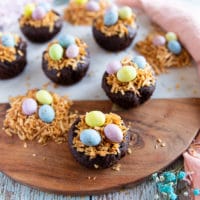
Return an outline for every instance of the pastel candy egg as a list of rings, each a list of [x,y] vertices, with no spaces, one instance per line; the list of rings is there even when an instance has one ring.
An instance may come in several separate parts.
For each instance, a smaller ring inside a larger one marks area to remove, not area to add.
[[[49,12],[51,9],[51,5],[47,2],[40,2],[40,4],[39,2],[37,6],[40,7],[41,7],[47,12]]]
[[[136,69],[134,67],[130,66],[124,66],[126,67],[122,67],[117,73],[117,79],[121,82],[127,82],[131,81],[135,79],[137,75]]]
[[[74,58],[78,56],[79,52],[79,47],[77,45],[73,44],[72,44],[67,48],[66,52],[66,56],[69,58]]]
[[[80,139],[83,144],[89,146],[95,146],[99,145],[101,141],[101,137],[99,133],[100,132],[95,131],[97,130],[91,129],[87,129],[83,130],[80,134]]]
[[[129,19],[132,15],[133,13],[131,8],[127,6],[125,6],[119,9],[119,18],[122,19]]]
[[[59,44],[54,44],[50,46],[49,51],[49,55],[52,60],[60,60],[62,58],[64,50],[63,49],[61,45]]]
[[[37,103],[34,99],[30,98],[27,98],[23,101],[22,106],[22,112],[26,115],[31,115],[37,111]]]
[[[113,10],[110,10],[106,11],[105,15],[104,16],[104,24],[107,26],[111,26],[115,24],[116,24],[116,23],[118,20],[118,12],[112,9]]]
[[[177,40],[177,35],[173,32],[167,32],[165,36],[167,40],[167,41],[176,40]]]
[[[86,9],[89,11],[99,11],[100,9],[99,3],[93,0],[91,1],[89,1],[86,5]]]
[[[60,35],[58,38],[58,41],[60,45],[66,48],[70,45],[73,44],[75,44],[75,39],[72,35],[66,34],[62,34],[64,35]]]
[[[106,11],[114,10],[114,11],[118,12],[118,8],[115,4],[111,4],[107,9]]]
[[[53,108],[49,105],[42,105],[39,109],[38,115],[39,113],[39,118],[44,122],[49,123],[53,121],[55,117],[55,112]]]
[[[83,5],[87,3],[89,1],[87,0],[75,0],[76,3],[80,5]]]
[[[136,65],[140,68],[145,68],[146,64],[146,59],[142,56],[136,56],[133,58],[133,62],[136,64],[138,64]]]
[[[1,38],[2,45],[8,47],[14,47],[15,45],[15,41],[14,37],[10,34],[3,34]]]
[[[105,126],[104,131],[105,135],[110,141],[118,143],[122,141],[123,139],[123,135],[122,130],[119,128],[120,127],[114,124],[109,124]]]
[[[32,15],[32,18],[35,20],[40,20],[44,18],[46,14],[46,12],[44,8],[42,7],[36,7],[37,8],[33,11]]]
[[[156,35],[153,39],[152,41],[155,46],[161,46],[165,45],[166,40],[165,37],[164,37],[160,35]]]
[[[39,103],[42,104],[51,104],[53,101],[53,99],[51,95],[48,91],[44,90],[39,90],[36,94],[36,98]]]
[[[31,3],[27,4],[24,8],[24,13],[23,13],[25,17],[31,17],[33,12],[35,9],[35,4]]]
[[[175,40],[172,40],[168,42],[167,46],[169,50],[173,53],[177,55],[181,53],[182,49],[182,48],[179,42]]]
[[[106,72],[109,74],[114,74],[115,73],[122,67],[121,62],[117,61],[113,61],[109,63],[108,64],[106,68]]]
[[[92,111],[88,113],[87,112],[85,119],[87,125],[93,127],[98,126],[102,126],[105,122],[105,114],[100,111]]]

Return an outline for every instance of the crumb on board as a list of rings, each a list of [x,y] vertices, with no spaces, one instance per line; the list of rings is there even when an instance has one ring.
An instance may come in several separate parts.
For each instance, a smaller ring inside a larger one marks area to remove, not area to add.
[[[175,86],[177,90],[180,89],[180,84],[178,82]]]
[[[36,154],[34,153],[31,155],[34,157],[36,157]]]
[[[158,138],[155,140],[159,143],[161,143],[163,141],[159,138]]]
[[[27,148],[27,143],[25,142],[23,146],[25,148]]]
[[[162,142],[160,146],[162,147],[166,147],[166,143],[163,142],[163,144]]]
[[[131,148],[128,148],[127,152],[129,155],[133,153],[132,152]]]
[[[112,170],[116,171],[120,171],[121,165],[122,164],[117,164],[113,166],[112,169]]]
[[[99,165],[95,164],[94,163],[94,168],[97,169],[99,168]]]

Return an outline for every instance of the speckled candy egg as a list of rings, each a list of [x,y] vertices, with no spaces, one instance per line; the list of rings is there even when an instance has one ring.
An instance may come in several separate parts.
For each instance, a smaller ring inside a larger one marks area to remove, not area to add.
[[[143,69],[144,67],[145,69],[146,63],[146,59],[142,56],[136,56],[133,58],[133,62],[136,64],[137,64],[138,67]]]
[[[179,42],[175,40],[172,40],[168,42],[167,46],[169,50],[173,53],[177,55],[181,53],[182,49],[182,48]]]
[[[49,55],[52,60],[59,60],[63,57],[63,53],[64,51],[61,45],[59,44],[52,44],[49,49]]]
[[[93,129],[87,129],[83,130],[80,134],[80,139],[83,144],[89,146],[96,146],[100,144],[101,140],[101,138],[100,133]]]
[[[118,19],[118,12],[116,10],[112,9],[111,10],[107,10],[104,16],[104,24],[107,26],[111,26],[117,23]]]
[[[33,99],[31,98],[27,98],[23,101],[22,106],[22,112],[26,115],[30,115],[34,114],[37,110],[37,102]]]
[[[122,67],[117,73],[117,79],[121,82],[127,82],[131,81],[135,79],[137,75],[136,69],[134,67],[130,66],[124,66],[126,67]]]
[[[100,111],[92,111],[88,113],[87,112],[85,119],[86,124],[89,126],[93,127],[98,126],[102,126],[105,122],[105,114]]]
[[[69,58],[74,58],[78,56],[79,54],[79,48],[76,44],[72,44],[69,46],[68,47],[66,50],[66,56]]]
[[[156,35],[153,39],[152,41],[155,46],[161,46],[165,45],[166,41],[165,37],[164,37],[160,35]]]
[[[35,20],[40,20],[44,18],[46,14],[46,12],[44,8],[42,7],[36,7],[37,8],[33,11],[32,15],[32,18]]]
[[[36,4],[31,3],[27,4],[24,8],[24,12],[23,13],[25,17],[31,17],[33,12],[35,9],[35,5]]]
[[[129,19],[132,15],[132,9],[130,7],[126,6],[125,6],[119,9],[119,18],[122,19]]]
[[[75,40],[74,36],[67,34],[62,34],[64,35],[60,35],[58,38],[58,41],[61,46],[67,48],[69,45],[74,44],[75,44]]]
[[[167,32],[165,36],[167,40],[168,41],[177,40],[177,35],[173,32]]]
[[[109,124],[105,126],[104,131],[106,137],[112,142],[120,143],[123,139],[123,135],[122,130],[119,128],[120,127],[114,124]]]
[[[49,105],[42,105],[39,109],[38,115],[39,113],[39,118],[44,122],[49,123],[53,121],[55,117],[55,112],[53,108]]]
[[[45,90],[39,90],[36,94],[36,98],[39,103],[44,104],[51,104],[53,101],[52,95],[47,91]]]
[[[117,72],[122,66],[120,61],[113,61],[109,63],[108,64],[106,68],[106,72],[109,74],[113,74]]]
[[[10,34],[3,34],[1,37],[1,41],[3,46],[10,47],[14,47],[15,45],[15,41],[14,37]]]
[[[87,0],[75,0],[76,3],[80,5],[83,5],[87,3],[89,1]]]
[[[86,9],[89,11],[93,11],[93,12],[101,10],[100,9],[99,3],[93,0],[89,1],[86,5]]]

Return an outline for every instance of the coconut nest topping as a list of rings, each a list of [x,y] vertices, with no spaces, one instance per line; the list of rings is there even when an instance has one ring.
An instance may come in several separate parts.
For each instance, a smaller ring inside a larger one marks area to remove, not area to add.
[[[147,63],[145,68],[144,69],[138,68],[138,67],[128,56],[121,61],[122,67],[125,66],[132,66],[136,69],[137,73],[137,75],[135,79],[131,81],[127,82],[120,82],[117,78],[116,73],[114,74],[110,74],[106,77],[107,83],[107,84],[112,86],[111,88],[111,92],[114,93],[122,92],[120,93],[123,95],[124,95],[126,91],[131,91],[140,96],[139,89],[145,86],[155,85],[155,78],[153,74],[152,70],[148,63]]]
[[[92,129],[94,129],[100,133],[102,139],[100,144],[97,146],[87,146],[83,144],[80,140],[80,135],[82,130],[90,128],[86,123],[85,120],[85,116],[81,116],[80,121],[77,125],[76,128],[76,134],[77,134],[73,139],[73,145],[79,153],[80,152],[84,152],[84,154],[90,157],[90,159],[94,158],[99,155],[103,157],[110,154],[114,154],[115,155],[119,153],[119,151],[120,143],[116,143],[109,141],[106,137],[104,133],[104,127],[108,124],[115,124],[119,126],[123,133],[123,138],[125,139],[128,129],[124,124],[124,123],[120,116],[113,113],[108,113],[110,114],[105,114],[106,120],[103,126],[99,127],[95,127]]]
[[[67,134],[70,127],[74,120],[77,116],[76,114],[72,114],[69,110],[72,104],[72,102],[66,97],[61,97],[54,93],[51,93],[53,99],[52,106],[55,111],[55,119],[50,123],[46,123],[41,120],[38,115],[38,112],[28,116],[22,112],[22,104],[23,100],[27,98],[31,98],[35,99],[37,90],[36,89],[32,90],[29,90],[26,95],[20,96],[15,97],[10,99],[10,104],[11,108],[7,112],[6,117],[3,124],[3,128],[6,133],[10,136],[16,134],[22,140],[36,140],[40,143],[43,144],[49,141],[54,141],[58,143],[66,142],[67,138]]]
[[[136,17],[134,13],[133,13],[132,17],[131,17],[127,19],[118,19],[117,23],[111,26],[105,26],[104,23],[104,16],[103,14],[95,19],[93,25],[95,28],[103,33],[107,36],[112,36],[116,35],[120,37],[122,37],[126,35],[128,35],[128,27],[132,27],[135,28],[136,26],[136,22],[135,24]]]
[[[83,63],[85,62],[84,59],[87,54],[87,48],[88,48],[87,44],[78,38],[75,39],[76,44],[79,48],[79,55],[77,57],[73,58],[68,58],[64,56],[63,55],[62,59],[56,61],[51,59],[48,52],[51,45],[55,43],[57,43],[57,41],[50,43],[49,44],[46,53],[44,55],[44,59],[48,61],[48,67],[49,69],[53,69],[60,70],[66,67],[72,67],[73,71],[74,70],[77,68],[77,64],[79,63]]]
[[[91,25],[94,19],[95,18],[99,15],[103,13],[104,13],[104,10],[109,6],[108,1],[104,0],[100,0],[99,3],[100,8],[99,11],[90,11],[86,9],[86,4],[82,5],[77,4],[77,3],[72,0],[68,5],[64,12],[64,19],[72,24],[77,25]]]
[[[61,17],[57,14],[57,13],[52,10],[48,12],[47,13],[43,19],[39,20],[35,20],[31,18],[25,17],[23,14],[19,20],[20,26],[22,27],[26,25],[29,25],[36,28],[43,27],[49,27],[49,31],[51,32],[53,31],[55,22]]]

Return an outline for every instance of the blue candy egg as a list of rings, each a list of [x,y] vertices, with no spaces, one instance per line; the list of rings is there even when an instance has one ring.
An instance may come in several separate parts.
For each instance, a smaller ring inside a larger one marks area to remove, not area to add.
[[[74,44],[75,44],[75,39],[72,35],[66,34],[62,34],[64,35],[60,35],[58,38],[59,44],[63,47],[67,48],[69,45]]]
[[[53,108],[49,105],[44,105],[40,107],[39,110],[39,118],[44,122],[49,123],[53,121],[55,117],[55,112]]]
[[[136,64],[137,64],[138,67],[143,69],[144,67],[145,69],[146,63],[146,59],[142,56],[137,56],[133,58],[133,62]]]
[[[118,12],[116,10],[112,9],[107,11],[106,12],[104,16],[104,24],[107,26],[111,26],[115,24],[118,20]]]
[[[47,2],[40,2],[40,4],[39,2],[37,6],[40,7],[41,7],[47,12],[49,12],[51,9],[51,5]]]
[[[181,53],[182,49],[182,48],[179,42],[175,40],[172,40],[168,42],[167,46],[169,50],[173,53],[177,55]]]
[[[80,139],[83,144],[89,146],[95,146],[99,145],[101,141],[101,137],[99,133],[100,132],[95,131],[97,130],[91,129],[87,129],[83,130],[80,134]]]
[[[3,46],[10,47],[14,47],[15,45],[15,41],[14,37],[10,34],[3,34],[1,37],[1,41]]]

